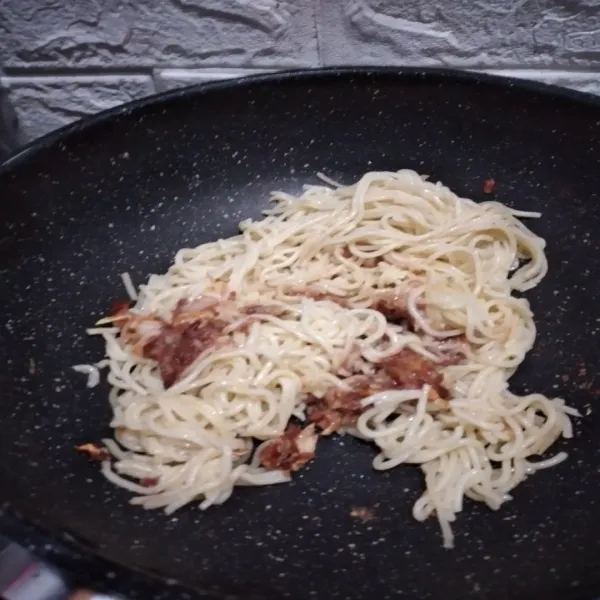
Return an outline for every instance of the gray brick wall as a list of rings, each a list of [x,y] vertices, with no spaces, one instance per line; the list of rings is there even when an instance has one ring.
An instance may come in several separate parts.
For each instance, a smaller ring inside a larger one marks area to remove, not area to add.
[[[2,80],[21,122],[21,139],[33,138],[80,117],[145,95],[187,84],[285,68],[358,64],[437,66],[467,68],[544,81],[600,94],[600,0],[76,0],[0,0],[0,64],[4,69]]]

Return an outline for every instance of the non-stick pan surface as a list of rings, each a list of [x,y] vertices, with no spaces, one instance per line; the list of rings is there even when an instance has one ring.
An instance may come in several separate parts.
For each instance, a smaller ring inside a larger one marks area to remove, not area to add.
[[[598,378],[600,339],[600,105],[596,99],[539,86],[517,84],[488,77],[440,72],[344,70],[270,76],[171,93],[109,112],[41,141],[8,164],[0,175],[0,237],[2,322],[0,326],[0,500],[54,534],[64,532],[110,560],[227,597],[276,599],[293,598],[545,599],[585,598],[600,592],[600,385]],[[456,549],[444,551],[436,522],[415,523],[410,510],[422,487],[420,471],[409,466],[381,474],[371,471],[372,448],[348,437],[323,441],[316,460],[288,485],[238,490],[227,504],[204,512],[190,506],[169,517],[130,506],[128,494],[111,486],[72,446],[108,435],[107,386],[89,390],[69,366],[98,359],[103,349],[100,341],[84,337],[84,329],[105,313],[110,301],[123,295],[119,274],[127,270],[138,284],[150,273],[166,270],[176,250],[234,234],[239,220],[258,216],[273,188],[296,192],[319,171],[348,183],[367,170],[406,168],[428,173],[467,197],[483,200],[483,180],[497,179],[497,200],[544,214],[532,228],[547,239],[550,274],[530,296],[539,329],[538,345],[514,380],[514,388],[564,396],[585,415],[575,423],[575,439],[559,446],[569,451],[568,462],[529,478],[498,513],[468,501],[455,526]],[[352,508],[370,506],[376,518],[366,522],[351,516]]]

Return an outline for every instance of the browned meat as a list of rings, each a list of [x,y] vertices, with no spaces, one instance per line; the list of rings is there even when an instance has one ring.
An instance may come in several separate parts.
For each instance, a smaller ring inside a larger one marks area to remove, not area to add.
[[[350,426],[356,422],[361,413],[355,414],[351,412],[346,413],[339,411],[328,409],[323,399],[319,399],[313,396],[309,396],[307,400],[307,408],[310,421],[316,425],[321,429],[321,435],[330,435],[341,428]]]
[[[399,294],[393,292],[382,295],[374,300],[370,308],[383,314],[388,321],[395,323],[404,321],[410,324],[411,328],[414,324],[413,320],[408,310],[406,294]]]
[[[220,316],[226,312],[232,318],[238,311],[230,299],[220,299],[210,296],[204,296],[192,300],[180,299],[174,309],[169,323],[154,314],[146,315],[137,315],[127,310],[119,312],[117,318],[111,321],[121,329],[121,340],[135,354],[157,361],[165,388],[169,388],[178,381],[182,374],[203,352],[216,345],[222,333],[229,321]]]
[[[79,452],[87,454],[89,459],[95,461],[103,461],[110,460],[111,456],[109,452],[106,448],[99,446],[93,443],[88,443],[76,446],[75,445],[75,450]]]
[[[385,260],[383,256],[378,256],[376,257],[364,258],[361,263],[362,267],[367,268],[373,268],[377,266],[383,261]]]
[[[442,375],[436,370],[438,365],[407,348],[381,362],[381,370],[371,376],[357,375],[347,378],[344,382],[351,389],[343,389],[338,387],[330,388],[321,399],[310,395],[306,401],[309,420],[317,425],[322,431],[322,435],[328,435],[342,428],[354,425],[364,410],[361,400],[379,392],[397,389],[420,389],[426,384],[432,386],[429,399],[433,401],[448,398],[449,391],[444,387]],[[446,361],[458,360],[458,350],[453,349],[451,355],[449,347]]]
[[[151,339],[159,335],[164,327],[168,324],[155,314],[141,315],[133,313],[129,310],[129,304],[124,301],[118,301],[113,304],[114,313],[110,318],[101,320],[112,324],[122,329],[121,335],[123,343],[135,347],[133,351],[138,354],[142,354],[141,348]],[[188,322],[216,317],[217,313],[215,306],[219,302],[217,298],[206,297],[193,300],[183,299],[179,300],[173,311],[171,318],[171,325],[178,325]]]
[[[179,325],[183,323],[188,323],[200,320],[212,319],[218,315],[217,308],[220,304],[221,308],[225,304],[230,304],[227,300],[220,301],[216,298],[212,297],[200,297],[193,300],[184,299],[180,299],[172,313],[171,322],[174,325]]]
[[[122,300],[116,300],[112,302],[110,307],[109,314],[111,317],[120,315],[127,312],[130,307],[130,301],[120,299]]]
[[[353,257],[354,256],[347,245],[344,245],[341,250],[341,254],[343,258],[349,259]]]
[[[136,315],[130,312],[122,312],[113,323],[121,329],[121,341],[131,348],[131,352],[140,356],[145,356],[144,350],[146,345],[157,336],[160,336],[166,326],[166,322],[154,315],[144,316]]]
[[[305,288],[292,288],[287,290],[287,293],[292,296],[302,296],[311,298],[317,301],[330,301],[335,303],[344,308],[348,308],[349,304],[346,298],[325,292],[313,287],[309,287]]]
[[[409,348],[405,348],[398,353],[382,361],[381,365],[385,373],[394,380],[397,389],[420,389],[425,385],[430,385],[432,388],[430,396],[431,401],[439,398],[446,399],[449,394],[448,390],[444,387],[442,374],[437,371],[435,363],[426,359],[416,352]]]
[[[206,319],[202,318],[195,321],[182,323],[175,325],[169,324],[165,325],[159,335],[149,340],[143,348],[144,356],[157,361],[164,386],[168,388],[175,384],[187,368],[205,351],[214,346],[228,323],[220,318]]]
[[[492,194],[495,192],[496,186],[497,184],[495,179],[491,178],[486,180],[485,179],[483,186],[483,192],[486,194]]]
[[[158,483],[159,479],[158,477],[146,477],[142,479],[141,478],[140,484],[144,487],[152,487],[156,485]]]
[[[393,379],[382,371],[372,376],[358,375],[347,378],[344,382],[352,389],[348,390],[336,387],[330,388],[322,398],[317,398],[313,396],[309,396],[306,401],[309,420],[319,426],[323,435],[329,435],[343,427],[353,426],[364,409],[361,401],[365,398],[376,393],[398,387]]]
[[[384,315],[387,321],[398,324],[403,322],[411,331],[417,329],[413,318],[408,309],[406,292],[391,291],[385,292],[374,298],[370,308],[378,311]],[[416,305],[420,311],[425,310],[425,304],[421,302]]]
[[[260,462],[265,468],[270,470],[295,471],[299,470],[305,464],[314,457],[318,437],[314,429],[314,425],[310,425],[303,429],[291,424],[283,434],[268,444],[260,453]]]
[[[358,506],[351,509],[350,516],[357,518],[364,522],[367,522],[375,518],[374,511],[373,509],[365,506]]]
[[[285,313],[286,309],[282,307],[274,305],[265,305],[255,304],[253,305],[249,305],[243,306],[240,310],[243,314],[250,315],[258,315],[260,314],[273,316],[278,317]]]

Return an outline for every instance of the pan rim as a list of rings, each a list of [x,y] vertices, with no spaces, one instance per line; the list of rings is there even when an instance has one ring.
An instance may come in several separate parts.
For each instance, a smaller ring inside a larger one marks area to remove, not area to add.
[[[145,96],[87,116],[56,129],[25,144],[0,164],[0,178],[27,160],[38,152],[67,140],[72,134],[81,133],[114,117],[125,116],[135,111],[169,102],[173,99],[185,96],[197,95],[265,83],[275,83],[293,80],[308,81],[339,77],[351,78],[353,76],[396,77],[398,81],[420,78],[425,79],[435,78],[475,84],[483,84],[506,89],[514,88],[537,93],[549,98],[564,99],[580,104],[600,108],[600,96],[552,84],[479,71],[453,68],[406,66],[340,66],[292,69],[250,75],[217,81],[202,82]]]

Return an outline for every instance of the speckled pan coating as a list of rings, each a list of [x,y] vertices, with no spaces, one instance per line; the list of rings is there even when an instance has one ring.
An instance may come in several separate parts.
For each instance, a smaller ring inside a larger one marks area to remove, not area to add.
[[[600,223],[600,106],[586,96],[486,77],[437,72],[344,70],[273,76],[174,92],[96,117],[36,144],[0,171],[0,290],[3,318],[0,327],[0,499],[11,514],[17,513],[57,534],[70,536],[104,558],[222,598],[307,598],[534,599],[586,598],[600,592],[600,382],[598,378],[600,323],[599,277]],[[136,283],[167,268],[176,250],[233,234],[239,219],[258,216],[271,189],[295,192],[319,170],[347,182],[369,169],[415,168],[445,182],[460,194],[483,201],[482,184],[488,176],[497,179],[497,200],[545,214],[533,229],[548,239],[549,276],[530,297],[540,330],[536,348],[514,381],[515,388],[565,396],[587,416],[576,424],[576,440],[560,446],[570,451],[569,461],[526,482],[499,513],[469,503],[455,526],[457,548],[444,551],[435,521],[420,525],[411,519],[411,506],[423,487],[418,470],[408,467],[381,474],[371,472],[372,448],[348,437],[323,441],[316,460],[289,485],[239,490],[227,504],[204,513],[191,506],[170,517],[129,506],[128,494],[112,487],[72,446],[108,434],[107,387],[88,391],[69,365],[98,359],[103,345],[82,333],[122,291],[119,273],[128,269]],[[350,515],[354,506],[374,507],[375,519],[364,523]]]

